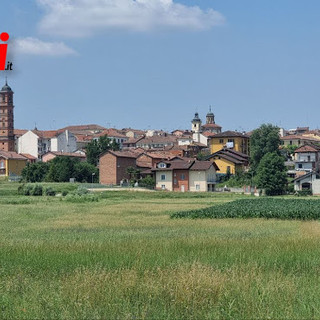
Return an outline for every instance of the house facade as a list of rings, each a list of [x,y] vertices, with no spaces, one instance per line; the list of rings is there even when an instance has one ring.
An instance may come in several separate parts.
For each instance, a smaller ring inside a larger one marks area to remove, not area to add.
[[[216,171],[219,170],[215,163],[208,161],[199,161],[192,159],[188,160],[176,158],[170,161],[160,161],[155,168],[151,170],[155,173],[156,185],[156,189],[163,190],[181,192],[192,191],[197,192],[214,191],[216,180]]]
[[[27,164],[28,159],[25,157],[16,153],[17,152],[3,151],[1,149],[0,154],[0,176],[12,177],[13,176],[21,176],[22,171],[23,169]]]
[[[319,174],[318,174],[313,171],[312,171],[305,174],[294,179],[294,190],[296,191],[311,190],[313,195],[320,195],[320,178]]]
[[[142,153],[136,153],[128,151],[111,151],[109,150],[101,155],[99,161],[99,180],[101,184],[114,185],[119,185],[122,180],[130,178],[127,172],[127,168],[130,167],[137,168],[136,163],[136,158]]]
[[[295,170],[298,172],[311,172],[311,171],[316,169],[316,167],[319,162],[320,151],[320,147],[319,147],[315,145],[305,145],[295,150],[294,156]]]
[[[229,174],[227,173],[234,174],[240,171],[244,171],[248,168],[249,164],[249,159],[248,155],[244,154],[245,153],[238,152],[232,149],[227,148],[223,148],[223,149],[216,152],[207,157],[206,160],[213,161],[216,163],[219,168],[220,169],[219,174]]]
[[[57,131],[40,131],[36,129],[34,130],[30,130],[18,138],[17,147],[18,145],[18,153],[24,153],[29,154],[35,157],[40,160],[44,154],[50,151],[73,152],[77,150],[77,143],[76,138],[70,131],[66,130],[61,132]]]
[[[228,148],[244,154],[249,155],[249,140],[250,140],[249,136],[244,133],[242,133],[234,131],[224,131],[226,132],[219,133],[211,137],[210,143],[211,145],[211,152],[212,154],[217,152],[223,149],[224,148]]]

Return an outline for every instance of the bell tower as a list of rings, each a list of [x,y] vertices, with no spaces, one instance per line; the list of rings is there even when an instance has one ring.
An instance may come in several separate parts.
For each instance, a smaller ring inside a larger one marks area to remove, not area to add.
[[[206,116],[206,124],[215,124],[215,122],[214,118],[215,118],[213,113],[211,109],[211,105],[209,108],[209,111]]]
[[[14,93],[8,84],[7,79],[5,84],[2,88],[0,92],[0,150],[7,151],[15,151],[14,130],[14,115],[13,111],[14,107],[13,102],[13,95]]]
[[[192,127],[191,131],[194,133],[200,133],[201,131],[201,127],[202,123],[200,118],[199,117],[198,111],[197,113],[196,111],[194,118],[191,123],[192,123]]]

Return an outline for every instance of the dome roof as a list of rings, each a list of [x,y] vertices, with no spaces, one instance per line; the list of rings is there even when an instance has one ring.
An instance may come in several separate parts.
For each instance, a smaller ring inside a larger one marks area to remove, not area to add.
[[[196,111],[194,119],[191,121],[196,122],[201,122],[201,119],[199,117],[198,111],[197,113]]]
[[[211,105],[209,108],[209,111],[206,116],[208,117],[209,116],[214,116],[214,114],[211,109]]]
[[[11,87],[7,84],[7,80],[5,84],[2,88],[1,91],[2,92],[12,92],[12,91]]]

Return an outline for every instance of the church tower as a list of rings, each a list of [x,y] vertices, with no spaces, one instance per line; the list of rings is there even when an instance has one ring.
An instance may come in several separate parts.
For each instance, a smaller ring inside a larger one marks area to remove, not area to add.
[[[13,102],[13,95],[14,93],[8,84],[7,79],[5,84],[2,88],[0,92],[0,150],[7,151],[15,151],[14,130],[14,115],[13,111],[14,107]]]
[[[215,124],[214,115],[211,109],[211,105],[209,108],[209,111],[206,116],[206,124]]]
[[[201,131],[201,127],[202,123],[200,118],[199,117],[198,111],[197,113],[196,111],[194,119],[192,121],[192,127],[191,131],[194,133],[200,133]]]
[[[200,135],[202,126],[202,122],[199,116],[198,112],[196,112],[194,118],[191,123],[192,123],[192,128],[191,130],[193,134],[193,140],[196,142],[200,142]]]

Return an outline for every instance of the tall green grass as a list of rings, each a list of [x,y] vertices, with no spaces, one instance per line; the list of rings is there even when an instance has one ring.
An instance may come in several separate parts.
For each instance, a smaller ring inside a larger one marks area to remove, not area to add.
[[[182,210],[205,208],[234,200],[238,196],[205,194],[198,198],[188,194],[176,196],[170,193],[165,193],[168,197],[156,193],[120,192],[102,193],[101,201],[92,203],[72,203],[53,197],[28,197],[31,202],[23,203],[24,198],[14,194],[10,199],[23,202],[18,204],[0,202],[0,319],[212,319],[320,319],[320,289],[319,284],[320,268],[320,224],[316,221],[288,221],[256,219],[216,219],[212,220],[170,219],[170,214]]]

